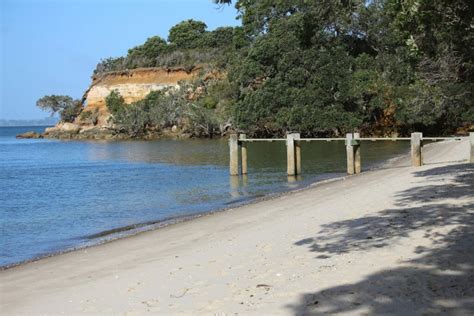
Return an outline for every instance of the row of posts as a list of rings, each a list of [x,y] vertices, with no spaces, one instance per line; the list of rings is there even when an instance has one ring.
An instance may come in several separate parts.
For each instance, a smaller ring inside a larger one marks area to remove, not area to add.
[[[246,134],[231,134],[229,139],[230,153],[230,175],[239,175],[239,172],[244,175],[248,173],[248,165],[247,161],[248,155],[246,138]],[[291,176],[301,175],[301,139],[299,133],[289,133],[286,140],[287,152],[287,174]],[[349,175],[361,173],[361,154],[360,147],[361,139],[359,133],[347,133],[345,139],[347,162],[347,172]],[[411,166],[418,167],[423,165],[422,157],[423,137],[422,133],[411,133]],[[474,133],[470,133],[470,162],[474,163]],[[239,150],[241,153],[241,168],[239,171]]]

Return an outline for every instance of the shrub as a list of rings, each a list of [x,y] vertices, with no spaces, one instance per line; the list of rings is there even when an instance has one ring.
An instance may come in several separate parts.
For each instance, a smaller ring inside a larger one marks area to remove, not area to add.
[[[175,46],[180,49],[184,49],[195,48],[203,47],[205,43],[205,36],[207,25],[203,22],[190,19],[182,22],[172,27],[169,32],[168,41]]]
[[[97,108],[96,109],[92,111],[90,110],[85,110],[80,113],[79,118],[82,122],[93,125],[96,125],[98,121],[99,112]]]
[[[37,100],[36,105],[43,110],[49,111],[52,117],[55,113],[59,113],[60,117],[63,122],[73,122],[76,117],[81,113],[82,109],[82,104],[80,100],[74,100],[72,97],[63,95],[47,95]]]
[[[114,116],[124,111],[125,109],[125,103],[123,98],[117,90],[112,90],[109,95],[105,98],[106,106],[110,113]]]

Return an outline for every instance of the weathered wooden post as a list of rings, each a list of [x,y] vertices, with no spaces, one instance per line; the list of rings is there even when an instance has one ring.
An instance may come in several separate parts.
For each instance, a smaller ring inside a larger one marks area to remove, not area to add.
[[[412,166],[417,167],[422,166],[422,133],[412,133],[411,136],[411,156]]]
[[[353,144],[354,154],[354,170],[355,174],[359,174],[361,171],[361,159],[360,144],[361,146],[360,138],[360,134],[358,133],[354,133],[354,141],[353,139],[354,145]]]
[[[351,133],[347,133],[345,142],[346,146],[347,166],[347,173],[352,176],[355,172],[354,154],[353,139],[353,134]]]
[[[295,157],[296,171],[295,169],[296,175],[301,175],[301,150],[300,133],[294,133],[295,147]]]
[[[231,176],[238,175],[239,173],[239,166],[238,151],[239,147],[238,142],[238,135],[236,134],[231,134],[229,140],[230,157],[229,164],[230,174]]]
[[[473,163],[474,163],[474,132],[470,132],[469,134],[470,144],[470,162]]]
[[[239,136],[241,147],[241,173],[245,175],[246,174],[248,173],[247,156],[247,142],[243,141],[246,139],[246,134],[240,134],[240,138]]]
[[[288,134],[287,135],[287,139],[286,143],[287,147],[287,172],[288,176],[294,176],[296,173],[296,164],[295,157],[296,159],[295,150],[295,134],[291,133],[290,133]]]

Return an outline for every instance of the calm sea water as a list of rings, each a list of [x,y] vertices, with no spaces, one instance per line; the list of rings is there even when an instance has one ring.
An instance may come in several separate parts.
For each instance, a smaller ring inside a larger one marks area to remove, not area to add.
[[[123,141],[107,142],[95,141],[15,140],[16,134],[31,130],[42,131],[43,127],[0,127],[0,218],[1,222],[0,243],[0,266],[6,266],[45,255],[92,244],[158,225],[172,219],[204,213],[241,204],[258,197],[301,187],[313,182],[345,174],[345,150],[343,142],[302,143],[303,176],[296,181],[286,176],[286,150],[283,142],[249,144],[249,175],[245,177],[229,177],[228,172],[228,148],[226,140],[193,140]],[[363,168],[372,167],[407,150],[408,144],[401,142],[369,142],[362,147]]]

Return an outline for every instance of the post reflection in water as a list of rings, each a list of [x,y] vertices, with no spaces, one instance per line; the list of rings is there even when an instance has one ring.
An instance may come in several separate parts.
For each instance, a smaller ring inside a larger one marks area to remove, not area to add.
[[[0,266],[32,258],[36,256],[96,242],[87,237],[122,227],[207,212],[244,203],[252,199],[304,186],[313,182],[344,174],[346,166],[344,146],[336,143],[305,143],[302,157],[303,177],[286,177],[286,147],[281,143],[249,143],[248,175],[229,177],[229,147],[226,139],[212,140],[106,141],[47,141],[41,140],[28,142],[16,140],[13,132],[11,137],[2,143],[0,159],[0,190],[5,198],[0,200],[3,229],[0,233],[3,253],[8,253],[7,257],[0,257]],[[409,143],[404,149],[401,142],[379,142],[364,145],[363,152],[364,169],[382,160],[409,150]]]
[[[242,175],[242,187],[244,188],[248,186],[248,175],[246,174],[244,175]]]
[[[247,189],[249,185],[249,179],[247,175],[243,175],[239,176],[231,176],[229,177],[230,189],[230,194],[233,199],[252,196],[251,195],[251,191],[250,193]]]
[[[230,194],[233,199],[241,197],[240,188],[240,176],[231,176],[229,177],[230,185]]]
[[[303,179],[304,178],[300,175],[295,175],[297,176],[287,176],[288,186],[290,188],[294,188],[298,186],[296,185],[295,185],[298,181],[302,181]]]

